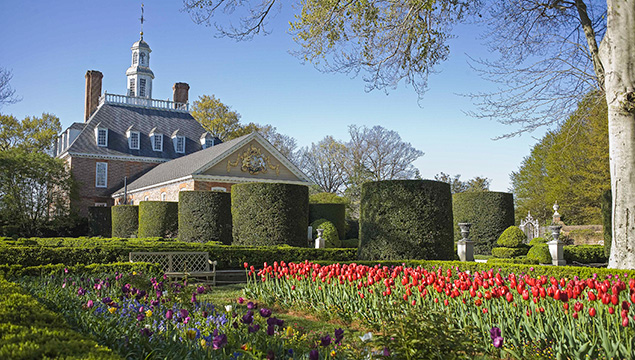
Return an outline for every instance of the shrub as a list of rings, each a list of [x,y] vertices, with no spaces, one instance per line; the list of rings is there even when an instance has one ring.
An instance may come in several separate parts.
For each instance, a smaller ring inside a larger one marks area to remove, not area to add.
[[[349,239],[341,240],[341,247],[344,248],[358,248],[359,244],[359,240],[354,238],[353,239]]]
[[[112,227],[112,236],[115,237],[127,238],[132,237],[137,237],[139,221],[138,213],[138,206],[134,205],[119,205],[111,207]]]
[[[308,197],[308,190],[307,186],[279,183],[245,183],[232,186],[231,195],[231,210],[233,226],[234,243],[241,245],[276,245],[285,244],[302,247],[307,246],[308,214],[309,210]]]
[[[325,247],[330,248],[341,248],[341,243],[337,229],[333,223],[325,219],[318,219],[312,223],[313,232],[314,232],[313,238],[316,239],[317,237],[317,229],[324,229],[322,237],[325,241]]]
[[[525,255],[528,253],[529,248],[524,246],[522,247],[515,248],[501,247],[497,247],[492,249],[492,255],[497,258],[512,258]]]
[[[536,261],[537,263],[544,264],[552,264],[552,259],[551,255],[549,251],[548,245],[538,243],[540,244],[532,245],[527,254],[527,259]],[[539,238],[534,238],[537,239]]]
[[[90,236],[99,236],[108,238],[112,236],[112,232],[111,209],[107,207],[88,207],[88,219],[90,231]]]
[[[549,240],[545,238],[541,237],[536,237],[531,240],[528,245],[532,246],[537,245],[546,244]]]
[[[223,192],[207,191],[183,191],[179,193],[178,215],[179,233],[179,240],[189,242],[203,242],[216,241],[228,245],[232,243],[232,225],[231,202],[231,194]]]
[[[341,203],[322,203],[318,204],[309,204],[309,223],[312,223],[320,219],[325,219],[329,221],[337,228],[338,234],[338,238],[341,239],[346,236],[346,222],[345,217],[346,205]]]
[[[585,264],[594,263],[606,263],[608,260],[604,252],[604,247],[600,245],[581,245],[577,246],[564,246],[564,259],[569,263],[577,262]]]
[[[527,238],[520,228],[516,226],[510,226],[502,233],[498,239],[497,244],[502,247],[513,248],[517,248],[522,247]]]
[[[430,180],[399,180],[397,181],[388,181],[370,182],[363,184],[361,198],[360,236],[359,259],[371,260],[390,259],[452,259],[453,252],[452,201],[449,184]]]
[[[157,237],[172,238],[176,237],[178,230],[178,202],[156,201],[141,201],[139,204],[139,226],[138,237]]]
[[[333,193],[321,192],[322,193],[312,194],[309,197],[309,204],[342,204],[346,205],[350,202],[347,198],[339,196]]]
[[[457,224],[463,222],[473,223],[470,229],[470,239],[475,241],[475,254],[490,254],[492,249],[495,245],[498,238],[508,227],[514,225],[514,208],[513,195],[510,193],[485,191],[486,192],[469,192],[457,193],[453,195],[454,233],[454,240],[457,241],[461,239],[460,229]]]
[[[601,210],[603,225],[604,243],[604,247],[605,257],[609,259],[611,249],[612,235],[612,194],[610,189],[602,193],[601,202]]]

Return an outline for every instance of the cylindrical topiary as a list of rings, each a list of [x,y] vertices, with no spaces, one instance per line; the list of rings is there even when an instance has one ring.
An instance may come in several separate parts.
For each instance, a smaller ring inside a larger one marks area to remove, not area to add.
[[[106,238],[110,238],[112,233],[111,210],[109,207],[88,207],[88,216],[89,228],[92,236],[100,236]]]
[[[552,258],[547,244],[537,244],[532,246],[529,250],[527,254],[527,259],[536,261],[540,264],[552,264]]]
[[[447,260],[453,258],[452,200],[449,183],[427,180],[392,180],[390,181],[369,182],[362,185],[360,227],[360,245],[358,253],[361,260],[407,259],[430,259]]]
[[[323,230],[322,237],[325,241],[325,248],[341,248],[341,241],[339,237],[338,231],[334,224],[330,221],[326,219],[318,219],[311,223],[313,230],[315,240],[318,228]]]
[[[139,221],[139,215],[138,206],[134,205],[119,205],[111,207],[112,227],[112,237],[119,238],[124,238],[137,237]]]
[[[309,223],[312,223],[319,219],[325,219],[331,222],[337,229],[339,238],[342,239],[346,237],[346,219],[345,221],[346,204],[340,203],[320,203],[318,204],[309,204]]]
[[[175,238],[178,232],[178,202],[156,201],[141,201],[139,204],[139,227],[138,236],[141,238],[152,237]]]
[[[178,218],[179,240],[190,242],[202,242],[217,241],[227,245],[232,244],[232,230],[231,197],[230,193],[211,191],[183,191],[179,193],[178,214]]]
[[[308,195],[308,186],[278,183],[246,183],[233,185],[231,192],[231,208],[233,228],[234,244],[259,246],[287,244],[292,246],[307,247],[308,214],[309,210]]]
[[[462,239],[457,223],[471,223],[470,234],[470,240],[475,241],[475,253],[486,255],[491,253],[491,249],[494,247],[499,236],[510,226],[514,225],[514,210],[513,195],[511,193],[484,191],[485,192],[469,192],[457,193],[453,195],[454,235],[454,241]]]
[[[523,231],[519,227],[515,226],[510,226],[501,234],[497,241],[497,244],[502,247],[515,248],[522,247],[527,238]]]

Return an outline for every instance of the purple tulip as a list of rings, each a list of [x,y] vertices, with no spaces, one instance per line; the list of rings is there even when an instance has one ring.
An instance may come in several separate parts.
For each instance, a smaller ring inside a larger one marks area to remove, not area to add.
[[[223,347],[223,346],[227,344],[227,337],[225,334],[221,334],[221,335],[214,337],[212,344],[214,349],[219,349]]]
[[[94,304],[93,300],[88,300],[87,305],[85,305],[89,308],[91,308],[95,305]]]
[[[309,359],[312,360],[319,360],[319,354],[318,350],[311,350],[309,354]]]
[[[179,312],[180,317],[184,318],[187,317],[188,317],[189,313],[186,309],[181,309]]]
[[[253,310],[255,308],[255,304],[254,303],[250,301],[250,302],[247,303],[247,307],[249,310]]]
[[[503,339],[502,334],[500,328],[496,327],[493,327],[490,331],[490,336],[493,342],[493,345],[497,348],[501,347],[503,343]]]
[[[259,324],[255,324],[252,328],[251,324],[248,328],[248,333],[252,333],[256,332],[260,329],[260,325]]]
[[[197,287],[197,293],[199,294],[203,294],[205,290],[206,289],[202,286],[198,286],[200,287]]]
[[[253,321],[253,313],[252,311],[248,311],[245,315],[244,314],[241,320],[244,324],[251,324]]]
[[[499,348],[503,345],[503,339],[502,337],[498,337],[494,339],[493,342],[494,347]]]
[[[341,343],[342,340],[344,336],[344,330],[340,328],[339,328],[334,331],[335,338],[335,343]]]
[[[173,318],[173,310],[167,310],[166,313],[165,317],[169,320]]]
[[[321,337],[320,341],[320,345],[324,347],[329,346],[331,343],[331,339],[330,335],[327,334],[326,336],[322,337]]]
[[[239,304],[243,304],[244,302],[244,298],[240,297],[239,297],[237,301]]]
[[[149,337],[150,336],[154,333],[153,332],[149,330],[150,329],[143,327],[140,331],[141,334]]]
[[[269,318],[267,317],[271,316],[272,312],[270,309],[262,308],[260,310],[260,315],[265,318]]]
[[[144,313],[139,313],[136,318],[137,318],[137,321],[142,321],[146,318],[145,317]]]
[[[266,333],[268,334],[266,335],[273,336],[275,331],[275,326],[271,325],[268,325]]]
[[[391,355],[389,349],[386,347],[384,347],[383,352],[383,356],[385,357],[389,357]]]

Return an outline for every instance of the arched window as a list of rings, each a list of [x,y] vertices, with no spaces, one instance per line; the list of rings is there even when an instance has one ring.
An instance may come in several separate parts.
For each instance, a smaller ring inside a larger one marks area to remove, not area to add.
[[[163,192],[161,194],[161,201],[166,201],[166,194],[167,193]]]

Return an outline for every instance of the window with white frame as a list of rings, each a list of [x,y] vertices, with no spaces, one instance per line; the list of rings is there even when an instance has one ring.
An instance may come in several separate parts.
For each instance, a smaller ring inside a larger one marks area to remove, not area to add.
[[[208,148],[214,146],[214,139],[212,138],[206,138],[205,141],[205,148]]]
[[[97,162],[96,165],[96,176],[95,185],[96,187],[105,188],[107,187],[107,168],[108,164],[104,162]]]
[[[129,96],[135,96],[135,80],[134,78],[130,78],[129,81]]]
[[[161,201],[166,201],[166,193],[164,192],[162,193],[161,194]]]
[[[101,147],[106,147],[108,142],[108,130],[104,128],[97,128],[96,136],[97,140],[97,145]]]
[[[146,88],[146,79],[141,78],[139,84],[139,96],[143,97],[145,96]]]
[[[227,189],[223,187],[213,187],[209,190],[213,191],[226,192],[227,192]]]
[[[138,61],[138,54],[139,53],[135,52],[133,54],[133,65],[136,65]]]
[[[128,134],[129,148],[138,150],[140,147],[139,148],[140,137],[140,133],[137,131],[130,131]]]
[[[175,152],[180,153],[185,153],[185,137],[183,136],[177,136],[174,138],[174,142]]]
[[[163,135],[161,134],[152,134],[152,142],[153,150],[156,151],[162,151],[163,145]]]
[[[144,198],[144,201],[148,201],[149,199],[148,195],[147,197],[146,195]]]

